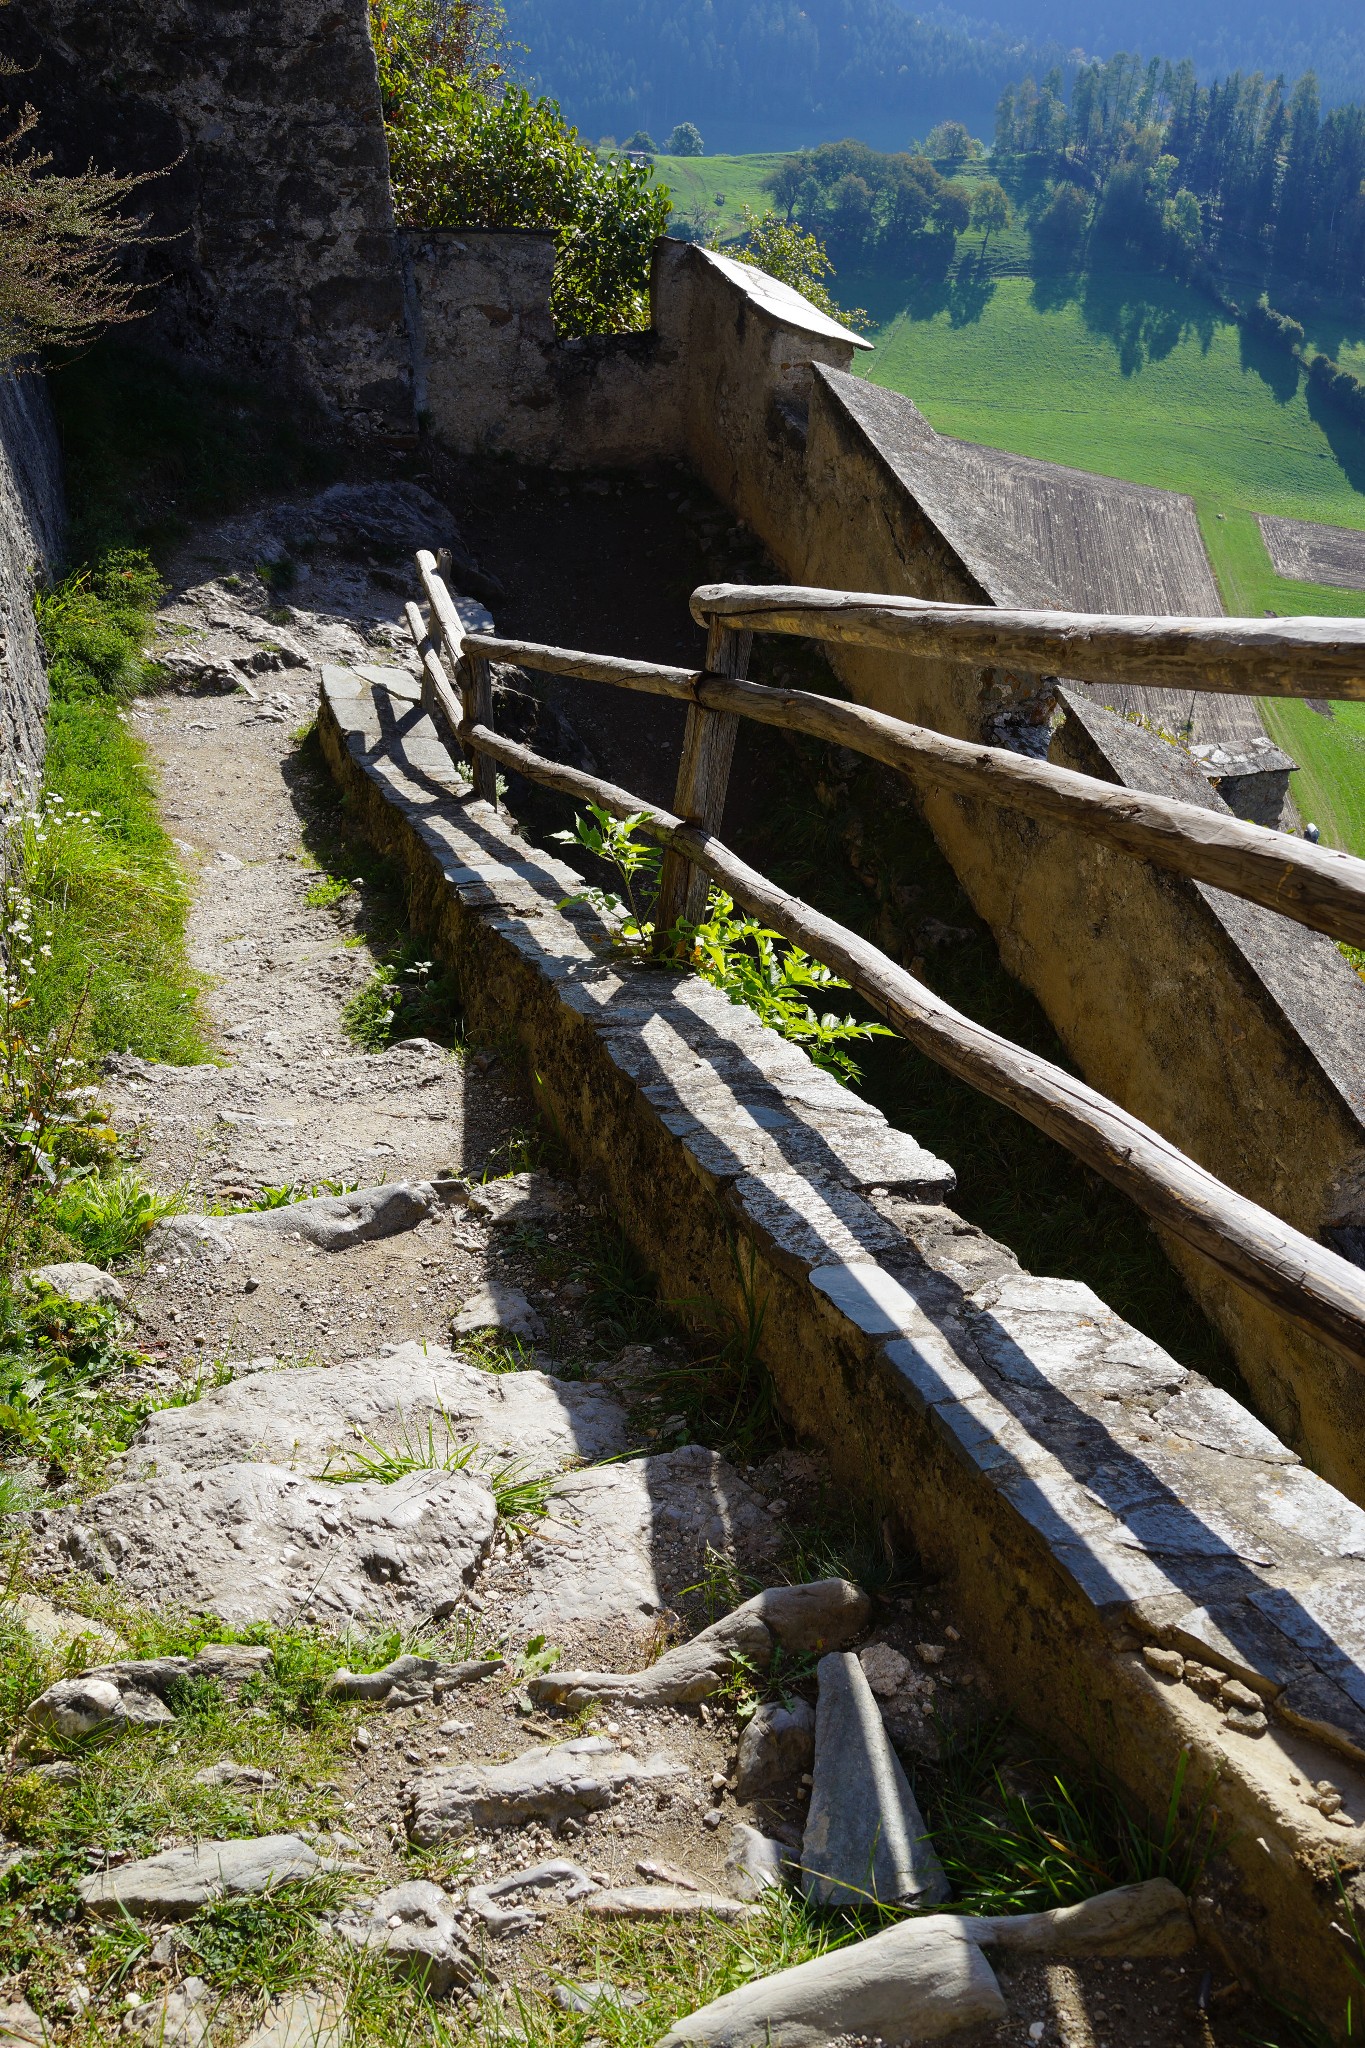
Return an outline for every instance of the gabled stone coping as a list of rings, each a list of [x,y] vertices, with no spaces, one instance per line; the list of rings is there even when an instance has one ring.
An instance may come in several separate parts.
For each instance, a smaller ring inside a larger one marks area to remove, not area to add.
[[[1219,1843],[1194,1902],[1201,1932],[1246,1979],[1307,2003],[1327,2027],[1340,2029],[1353,1987],[1337,1876],[1350,1887],[1365,1855],[1365,1829],[1337,1824],[1304,1799],[1330,1778],[1348,1815],[1365,1822],[1365,1512],[1311,1472],[1245,1409],[1127,1325],[1082,1284],[1027,1275],[1010,1253],[951,1211],[952,1171],[708,984],[620,961],[596,912],[557,906],[580,878],[518,837],[508,817],[466,797],[467,784],[417,704],[349,672],[324,669],[320,726],[324,752],[372,838],[404,863],[414,921],[456,970],[472,1023],[519,1040],[556,1126],[674,1298],[708,1296],[740,1315],[746,1288],[765,1303],[760,1350],[792,1423],[827,1449],[837,1473],[943,1573],[1021,1717],[1052,1738],[1097,1758],[1153,1817],[1164,1817],[1182,1749],[1188,1751],[1187,1806],[1210,1785]]]

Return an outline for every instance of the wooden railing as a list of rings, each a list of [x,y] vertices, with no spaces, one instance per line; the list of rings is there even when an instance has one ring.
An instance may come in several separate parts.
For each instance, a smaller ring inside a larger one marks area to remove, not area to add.
[[[1146,795],[811,693],[765,688],[743,679],[754,629],[929,653],[984,666],[1000,662],[1115,681],[1243,691],[1252,694],[1365,698],[1365,622],[1135,619],[1004,612],[809,589],[714,586],[695,592],[692,612],[709,629],[705,669],[699,672],[467,632],[428,552],[416,557],[431,616],[409,603],[405,613],[423,664],[423,704],[469,759],[476,793],[496,803],[496,765],[618,817],[647,812],[640,831],[665,849],[655,927],[662,947],[680,918],[699,919],[711,881],[785,937],[837,971],[901,1035],[947,1070],[1044,1130],[1261,1300],[1365,1368],[1365,1272],[1222,1183],[1159,1134],[1064,1070],[974,1023],[860,936],[785,892],[741,860],[717,838],[740,716],[853,748],[906,774],[918,787],[948,789],[1067,825],[1125,853],[1223,889],[1358,945],[1365,945],[1365,862],[1198,806]],[[682,700],[689,707],[672,813],[596,777],[554,762],[492,729],[492,661]]]

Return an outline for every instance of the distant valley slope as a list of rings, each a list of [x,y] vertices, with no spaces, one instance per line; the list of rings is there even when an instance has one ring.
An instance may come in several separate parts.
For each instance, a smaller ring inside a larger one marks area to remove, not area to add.
[[[710,151],[789,149],[851,133],[880,148],[901,148],[942,118],[958,118],[988,138],[1002,86],[1077,51],[1104,56],[1122,48],[1174,59],[1190,55],[1205,77],[1239,68],[1294,75],[1315,68],[1327,103],[1365,95],[1365,40],[1358,31],[1354,0],[1305,0],[1277,10],[1262,0],[1235,10],[1224,0],[968,0],[978,19],[970,23],[941,11],[921,16],[897,0],[508,0],[512,34],[526,46],[525,72],[538,88],[559,98],[570,118],[593,138],[609,132],[621,140],[643,127],[660,140],[677,121],[698,124]]]
[[[710,149],[788,149],[852,133],[882,148],[902,148],[941,118],[956,117],[988,135],[1003,85],[1061,56],[1060,49],[1036,50],[1016,33],[977,33],[919,18],[896,0],[508,0],[510,32],[527,47],[526,72],[538,87],[557,96],[567,113],[587,134],[626,137],[643,126],[661,142],[675,122],[695,121]]]

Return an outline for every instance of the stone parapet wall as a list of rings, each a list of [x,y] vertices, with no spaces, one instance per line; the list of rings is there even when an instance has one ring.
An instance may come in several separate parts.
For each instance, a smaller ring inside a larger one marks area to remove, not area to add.
[[[48,693],[43,653],[34,613],[34,584],[56,571],[61,561],[64,519],[60,457],[54,423],[42,378],[0,374],[0,790],[36,773],[42,766]]]
[[[223,369],[282,386],[361,432],[412,433],[411,353],[366,0],[98,0],[13,0],[5,11],[5,41],[25,70],[4,84],[10,102],[33,101],[43,112],[37,140],[56,151],[61,167],[165,172],[144,194],[157,240],[145,256],[147,276],[160,279],[147,330],[164,344]]]
[[[449,449],[463,454],[496,454],[561,467],[632,465],[683,453],[683,424],[679,342],[660,320],[652,333],[560,340],[549,307],[556,244],[551,234],[481,230],[405,232],[419,410],[425,426]],[[660,243],[656,280],[677,244]]]
[[[837,1477],[943,1576],[991,1647],[994,1675],[1023,1719],[1075,1753],[1100,1762],[1161,1827],[1184,1754],[1187,1819],[1207,1792],[1218,1809],[1218,1845],[1193,1899],[1200,1934],[1251,1982],[1305,2003],[1339,2033],[1354,1983],[1348,1949],[1330,1924],[1358,1883],[1365,1811],[1365,1515],[1235,1402],[1125,1324],[1084,1286],[1024,1274],[1010,1252],[953,1213],[951,1170],[708,985],[611,956],[595,911],[560,906],[578,878],[519,837],[506,815],[475,801],[406,682],[392,690],[326,669],[319,729],[325,754],[368,835],[404,867],[413,921],[456,972],[472,1028],[518,1040],[563,1142],[602,1188],[669,1299],[707,1299],[744,1321],[747,1295],[762,1304],[760,1351],[790,1422],[830,1454]],[[1349,1827],[1308,1802],[1321,1779],[1337,1786]]]

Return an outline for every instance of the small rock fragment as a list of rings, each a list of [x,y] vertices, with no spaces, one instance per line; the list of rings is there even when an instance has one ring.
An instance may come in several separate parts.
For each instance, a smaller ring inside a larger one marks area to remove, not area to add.
[[[604,1980],[588,1980],[579,1983],[560,1982],[555,1984],[553,1993],[555,2000],[564,2010],[581,2014],[591,2013],[601,2005],[620,2009],[638,2007],[644,2003],[644,1994],[633,1990],[624,1989]]]
[[[594,1891],[594,1881],[575,1862],[559,1859],[509,1874],[487,1885],[471,1887],[467,1896],[467,1909],[479,1916],[493,1933],[507,1933],[535,1926],[544,1915],[533,1906],[523,1904],[505,1908],[498,1902],[524,1891],[543,1893],[566,1888],[561,1899],[547,1902],[555,1905],[573,1903]]]
[[[371,1901],[342,1911],[334,1924],[337,1936],[351,1946],[377,1956],[396,1974],[422,1981],[429,1995],[437,1999],[474,1982],[478,1970],[457,1924],[455,1904],[436,1883],[418,1880],[392,1888]]]
[[[1008,2013],[992,1969],[959,1922],[941,1915],[923,1919],[909,1918],[876,1935],[787,1970],[745,1984],[674,2024],[659,2048],[680,2048],[685,2043],[711,2048],[818,2048],[847,2037],[878,2040],[887,2048],[935,2040],[958,2030],[1003,2021]]]
[[[43,2022],[23,1998],[15,1998],[0,2003],[0,2048],[46,2048],[51,2038]]]
[[[1148,1667],[1160,1675],[1177,1681],[1183,1678],[1185,1669],[1185,1659],[1179,1652],[1154,1645],[1148,1645],[1143,1648],[1143,1657]]]
[[[28,1284],[33,1288],[50,1290],[65,1299],[87,1305],[110,1303],[119,1304],[126,1300],[125,1289],[117,1278],[95,1265],[84,1262],[66,1262],[37,1267],[27,1273]]]
[[[756,1909],[746,1902],[709,1892],[668,1886],[644,1884],[595,1890],[584,1904],[584,1913],[596,1918],[656,1921],[698,1917],[708,1915],[732,1921],[747,1917]]]
[[[803,1888],[812,1903],[870,1906],[873,1902],[935,1904],[949,1896],[947,1882],[902,1767],[891,1746],[878,1709],[858,1659],[850,1653],[832,1653],[820,1659],[813,1787],[803,1846]]]
[[[302,1992],[283,1997],[273,2004],[260,2027],[250,2034],[242,2048],[344,2048],[351,2032],[340,1999],[310,1992]]]
[[[768,1889],[782,1882],[784,1864],[789,1854],[780,1843],[748,1824],[740,1823],[733,1827],[730,1849],[724,1867],[724,1874],[732,1893],[741,1900],[757,1900]]]
[[[942,1662],[946,1654],[946,1646],[925,1642],[915,1644],[916,1653],[923,1662],[931,1666],[936,1666]]]
[[[879,1698],[890,1699],[906,1684],[913,1670],[907,1658],[884,1642],[876,1642],[864,1648],[859,1654],[859,1661],[873,1693]]]
[[[452,1329],[457,1337],[488,1330],[495,1330],[531,1342],[538,1342],[546,1336],[544,1321],[522,1292],[506,1283],[488,1282],[470,1296],[453,1322]]]
[[[329,1867],[298,1834],[284,1834],[259,1838],[205,1842],[168,1851],[90,1875],[76,1886],[89,1913],[96,1918],[147,1918],[169,1921],[186,1918],[214,1899],[258,1893],[280,1884],[310,1878]]]
[[[1240,1709],[1243,1713],[1252,1714],[1260,1712],[1263,1704],[1260,1696],[1248,1686],[1235,1679],[1227,1678],[1223,1683],[1220,1692],[1220,1700],[1225,1707]]]
[[[799,1586],[768,1588],[688,1641],[673,1648],[643,1672],[628,1674],[562,1670],[532,1680],[527,1688],[533,1700],[579,1707],[598,1701],[647,1706],[691,1704],[710,1696],[726,1682],[737,1657],[766,1670],[776,1644],[792,1652],[828,1647],[849,1640],[863,1626],[871,1604],[861,1590],[844,1580],[827,1580]]]
[[[242,1792],[261,1792],[275,1788],[281,1782],[278,1775],[264,1768],[241,1765],[229,1759],[224,1759],[214,1765],[206,1767],[195,1774],[192,1782],[214,1788],[230,1787]]]
[[[178,1985],[149,2000],[130,2013],[126,2024],[129,2031],[142,2037],[158,2048],[198,2048],[206,2040],[216,2001],[212,1998],[208,1985],[202,1978],[191,1976]]]
[[[796,1698],[789,1706],[773,1703],[760,1706],[747,1723],[739,1742],[735,1795],[743,1803],[776,1791],[811,1767],[815,1751],[816,1714],[806,1701]]]
[[[638,1874],[656,1883],[673,1886],[686,1890],[696,1891],[702,1889],[696,1881],[670,1864],[652,1859],[639,1859],[635,1866]]]
[[[436,1658],[403,1655],[376,1672],[356,1674],[343,1667],[331,1674],[324,1690],[333,1697],[348,1700],[385,1701],[391,1704],[410,1704],[415,1697],[429,1698],[493,1674],[503,1668],[503,1659],[448,1663]],[[396,1690],[402,1697],[398,1703],[392,1699]]]
[[[409,1793],[409,1836],[419,1846],[430,1846],[470,1828],[516,1827],[531,1819],[562,1824],[576,1816],[612,1805],[624,1791],[638,1785],[663,1785],[687,1775],[684,1766],[660,1752],[641,1759],[622,1751],[607,1738],[589,1737],[534,1749],[503,1764],[457,1764],[426,1772],[416,1779]]]

